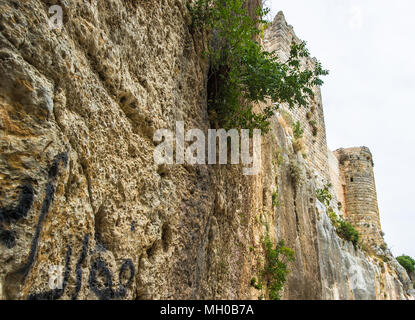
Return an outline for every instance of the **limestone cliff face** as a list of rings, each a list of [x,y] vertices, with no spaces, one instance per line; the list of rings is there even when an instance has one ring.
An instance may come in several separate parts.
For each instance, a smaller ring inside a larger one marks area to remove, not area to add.
[[[376,261],[337,237],[322,207],[316,199],[315,192],[330,176],[322,103],[319,93],[314,107],[318,139],[314,137],[314,125],[307,129],[308,158],[294,152],[291,132],[281,113],[272,120],[272,132],[262,140],[262,170],[258,176],[244,176],[240,165],[185,165],[157,166],[153,159],[153,133],[160,128],[175,130],[176,121],[184,121],[186,129],[197,128],[206,131],[209,127],[206,103],[207,62],[203,56],[207,37],[190,29],[191,18],[185,0],[107,1],[10,1],[0,2],[0,299],[256,299],[265,293],[250,286],[251,277],[258,277],[264,260],[263,237],[268,233],[273,240],[283,239],[297,252],[284,293],[284,299],[335,299],[408,298],[411,287],[405,271],[390,258],[391,262]],[[48,24],[48,7],[57,3],[63,7],[63,28],[52,30]],[[287,25],[280,14],[264,38],[278,46],[278,38],[272,31],[286,32]],[[298,120],[308,116],[304,110],[291,115]],[[272,193],[277,193],[278,206],[272,203]],[[258,0],[247,1],[251,9]]]

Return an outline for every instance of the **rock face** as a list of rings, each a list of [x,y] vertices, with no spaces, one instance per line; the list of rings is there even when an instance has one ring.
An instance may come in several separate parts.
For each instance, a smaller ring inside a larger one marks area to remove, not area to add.
[[[344,241],[337,236],[323,205],[319,205],[320,208],[319,213],[318,227],[321,277],[323,285],[323,299],[331,300],[335,299],[346,300],[350,299],[357,300],[404,300],[411,297],[406,292],[410,290],[411,282],[406,273],[389,252],[384,256],[383,260],[376,257],[370,257],[361,250],[356,250],[351,242]]]
[[[262,170],[257,176],[243,176],[241,165],[183,165],[157,166],[153,159],[153,133],[160,128],[175,130],[177,121],[184,121],[186,129],[198,128],[206,132],[209,127],[206,103],[207,62],[204,58],[206,36],[191,29],[191,15],[184,0],[109,1],[0,1],[0,299],[256,299],[267,292],[250,287],[251,278],[260,276],[264,258],[263,237],[268,234],[273,241],[284,239],[297,255],[284,291],[284,299],[364,299],[409,298],[407,291],[412,289],[407,273],[387,254],[388,263],[377,261],[337,237],[324,211],[315,197],[316,189],[330,179],[330,154],[327,150],[321,96],[316,94],[314,121],[304,134],[310,157],[294,152],[292,134],[282,114],[272,120],[272,132],[262,140]],[[273,31],[294,35],[280,14],[264,38],[277,46],[280,41]],[[54,3],[63,7],[63,29],[50,29],[48,10]],[[306,121],[308,114],[302,109],[290,114],[296,120]],[[251,11],[256,1],[247,1]]]

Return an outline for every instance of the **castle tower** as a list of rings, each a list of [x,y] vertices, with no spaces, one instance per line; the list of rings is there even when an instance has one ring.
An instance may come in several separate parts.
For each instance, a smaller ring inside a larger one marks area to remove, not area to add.
[[[347,220],[351,222],[361,235],[363,242],[369,245],[376,244],[378,247],[384,243],[381,228],[374,175],[373,166],[374,166],[371,151],[366,147],[359,147],[357,148],[339,149],[334,152],[339,162],[340,173],[342,177],[342,184],[345,202],[345,215]]]

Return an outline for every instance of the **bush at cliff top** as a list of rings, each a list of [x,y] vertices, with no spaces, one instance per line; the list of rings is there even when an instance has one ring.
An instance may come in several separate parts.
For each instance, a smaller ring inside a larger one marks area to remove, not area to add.
[[[415,260],[411,258],[412,257],[405,255],[403,255],[396,258],[399,263],[405,268],[408,273],[411,273],[415,271]]]
[[[258,8],[256,12],[258,18],[252,19],[244,6],[245,0],[197,0],[190,8],[192,16],[192,29],[206,30],[211,36],[207,53],[210,60],[210,66],[208,86],[208,106],[211,120],[217,122],[226,129],[232,128],[259,129],[264,133],[269,130],[269,120],[282,102],[288,104],[291,109],[295,106],[308,107],[308,101],[313,95],[312,87],[322,85],[322,81],[319,77],[329,73],[323,69],[320,63],[316,61],[313,69],[302,70],[300,60],[310,56],[304,42],[300,43],[292,43],[290,57],[285,61],[281,62],[275,52],[266,52],[255,39],[259,37],[264,26],[270,23],[262,19],[270,10]],[[271,106],[266,107],[262,112],[255,113],[252,108],[252,103],[267,102],[269,106],[268,100],[272,102]]]

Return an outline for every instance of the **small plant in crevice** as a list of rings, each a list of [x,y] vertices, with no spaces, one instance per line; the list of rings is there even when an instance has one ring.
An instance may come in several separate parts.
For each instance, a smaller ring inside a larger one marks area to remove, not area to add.
[[[330,205],[331,200],[333,199],[333,195],[331,194],[329,190],[329,189],[333,186],[329,183],[322,188],[324,189],[317,189],[316,193],[317,199],[327,207],[331,206]]]
[[[341,218],[339,218],[339,227],[337,228],[337,232],[339,236],[348,241],[351,241],[356,248],[359,244],[360,239],[360,235],[358,232],[351,223]]]
[[[311,120],[310,122],[309,120],[309,125],[310,125],[312,129],[312,133],[315,138],[318,134],[318,130],[317,123],[315,120]]]
[[[294,121],[292,117],[292,116],[287,110],[280,108],[278,111],[282,119],[285,121],[286,125],[292,127],[293,123],[294,125]]]
[[[226,275],[229,274],[229,264],[224,260],[226,259],[221,259],[219,263],[219,269],[221,273]]]
[[[277,188],[272,194],[272,207],[275,208],[280,206],[280,203],[278,197],[278,185]]]
[[[293,148],[295,153],[301,152],[304,158],[306,157],[306,146],[303,138],[304,134],[304,128],[302,128],[301,124],[298,120],[296,123],[293,123],[292,127],[294,139],[293,140]]]
[[[384,262],[385,263],[389,263],[391,261],[389,257],[385,255],[378,255],[378,258]]]
[[[316,192],[317,199],[325,205],[327,214],[339,237],[340,237],[347,241],[351,241],[356,249],[360,244],[360,235],[353,225],[342,217],[338,217],[330,205],[331,201],[333,197],[329,190],[333,186],[328,182],[323,189],[318,189]],[[338,202],[339,212],[341,207]]]
[[[276,52],[265,52],[257,40],[269,23],[262,18],[270,11],[259,7],[256,11],[256,18],[250,17],[245,6],[245,0],[197,0],[194,4],[189,6],[192,17],[192,29],[205,30],[210,37],[207,53],[210,64],[210,69],[208,77],[208,105],[211,121],[219,124],[226,129],[233,128],[260,129],[264,135],[269,129],[269,120],[279,108],[280,104],[286,104],[291,108],[296,107],[308,107],[310,99],[314,97],[313,88],[317,86],[321,86],[323,82],[320,77],[328,74],[317,60],[310,69],[303,69],[301,60],[311,57],[305,43],[292,42],[289,57],[286,61],[281,61]],[[271,101],[262,111],[257,112],[253,110],[252,104],[265,103]]]
[[[300,186],[302,185],[303,181],[303,171],[298,161],[293,158],[290,159],[289,172],[290,176],[295,187]]]
[[[301,125],[300,121],[297,121],[297,122],[293,124],[293,130],[294,138],[296,139],[300,139],[302,138],[304,134],[304,130]]]
[[[304,141],[301,137],[300,139],[294,139],[293,144],[293,149],[296,154],[300,152],[301,152],[304,157],[305,157],[306,154],[305,149],[306,151],[306,146]]]
[[[288,263],[295,261],[294,255],[295,255],[294,251],[290,248],[286,247],[284,241],[279,241],[275,248],[268,234],[267,235],[264,240],[265,256],[265,263],[264,268],[262,272],[262,276],[267,287],[270,300],[280,300],[282,291],[288,275],[289,274]]]
[[[261,281],[257,281],[257,278],[253,277],[251,280],[250,285],[256,289],[258,290],[262,290],[263,286],[263,285]]]
[[[279,168],[284,162],[284,157],[281,151],[277,151],[277,164]]]
[[[331,221],[333,226],[336,228],[337,228],[338,224],[338,219],[337,215],[330,206],[329,208],[328,206],[327,210],[327,214]]]

